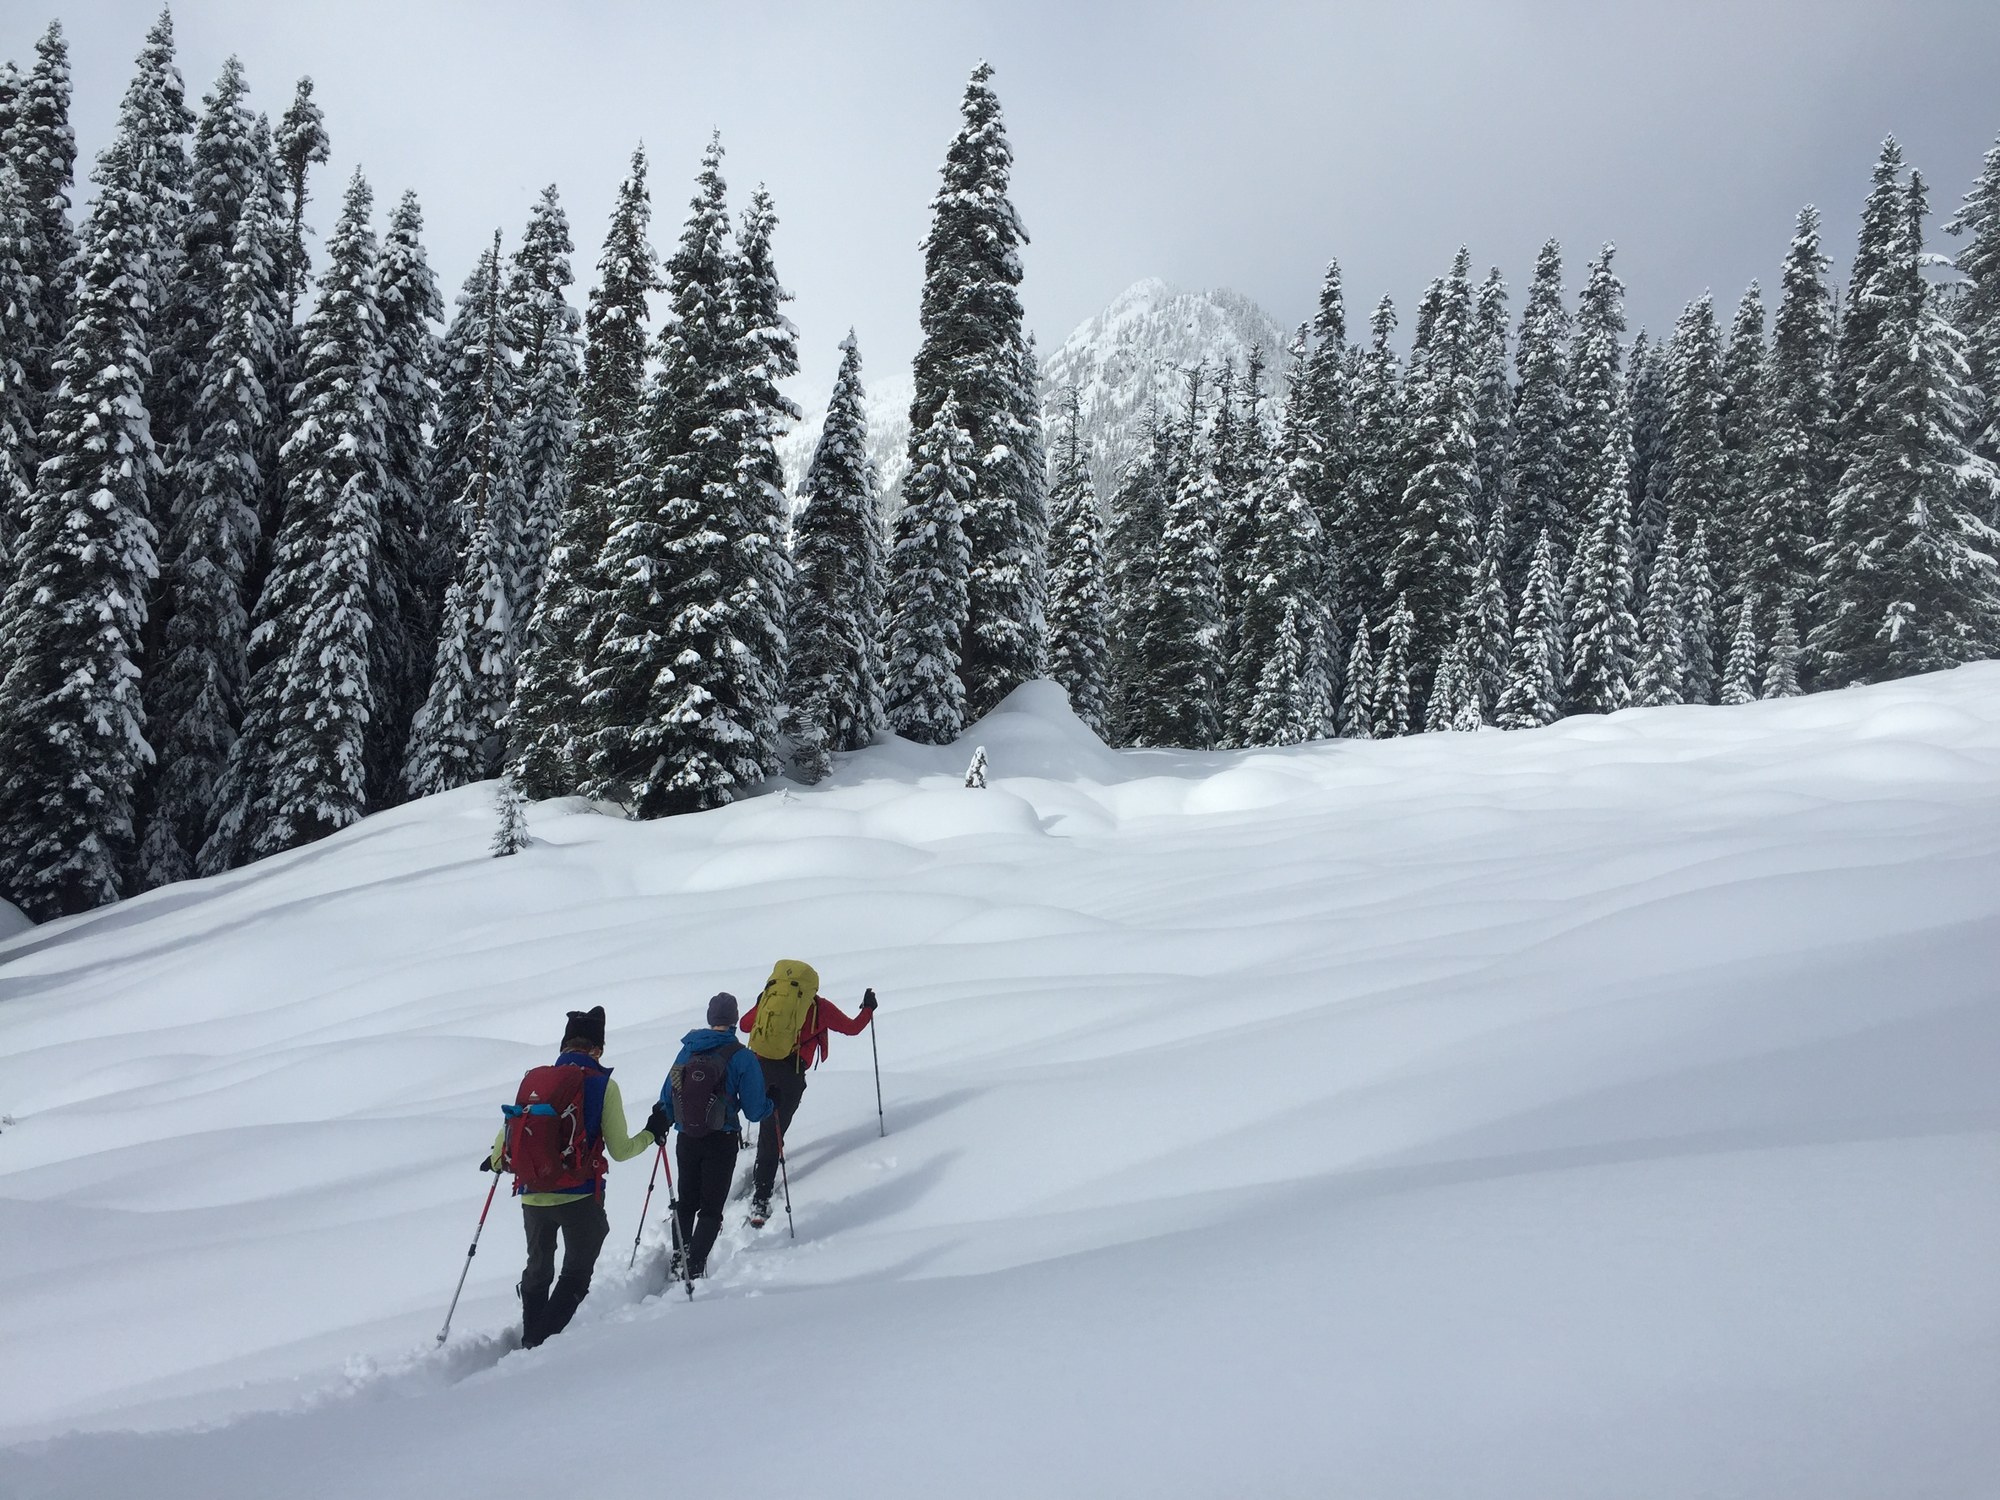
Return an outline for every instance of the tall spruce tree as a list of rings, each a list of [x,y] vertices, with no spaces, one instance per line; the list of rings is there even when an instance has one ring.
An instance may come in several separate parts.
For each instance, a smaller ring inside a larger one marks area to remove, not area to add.
[[[1857,378],[1842,435],[1843,476],[1831,502],[1829,531],[1820,548],[1822,587],[1812,644],[1825,686],[1875,682],[1940,669],[1992,654],[2000,642],[2000,586],[1993,563],[2000,537],[1985,519],[1993,503],[1996,471],[1970,448],[1963,336],[1948,322],[1923,274],[1924,187],[1914,175],[1903,195],[1897,230],[1884,246],[1852,312],[1873,331],[1869,357]]]
[[[518,654],[546,575],[550,552],[567,500],[571,452],[576,434],[581,319],[565,296],[574,279],[570,259],[573,249],[568,223],[553,184],[538,199],[511,267],[506,293],[505,317],[509,343],[520,362],[516,379],[515,426],[523,495],[522,519],[510,564],[510,615],[515,628]]]
[[[1686,676],[1682,634],[1683,604],[1680,570],[1680,549],[1673,524],[1670,520],[1652,559],[1641,620],[1642,649],[1633,690],[1634,703],[1644,708],[1684,702]]]
[[[618,196],[586,314],[583,371],[578,400],[578,428],[565,500],[519,666],[510,729],[511,773],[529,797],[549,797],[581,786],[592,731],[583,708],[585,669],[607,618],[601,606],[608,592],[599,565],[608,538],[612,498],[629,463],[644,396],[649,294],[660,285],[657,263],[647,239],[650,217],[644,149],[639,148]]]
[[[1267,474],[1257,509],[1258,529],[1251,562],[1234,678],[1255,685],[1235,732],[1243,745],[1293,745],[1321,738],[1332,732],[1336,718],[1333,621],[1323,585],[1328,569],[1324,535],[1316,508],[1292,488],[1284,471]]]
[[[1748,576],[1757,570],[1757,554],[1763,545],[1755,530],[1758,442],[1767,425],[1765,406],[1766,318],[1760,285],[1753,281],[1739,303],[1719,366],[1717,420],[1722,476],[1720,527],[1730,540],[1729,584],[1738,598],[1746,591]]]
[[[71,263],[78,247],[69,217],[77,147],[70,121],[71,84],[67,42],[59,21],[52,21],[36,44],[36,61],[22,79],[0,147],[18,177],[27,217],[22,255],[23,273],[34,287],[33,317],[21,319],[26,336],[11,345],[33,399],[28,415],[32,427],[39,424],[44,403],[53,397],[56,381],[52,363],[70,315]]]
[[[431,592],[434,564],[431,553],[437,498],[427,488],[428,434],[435,426],[437,405],[434,377],[440,354],[435,326],[443,317],[443,304],[422,244],[423,214],[414,193],[405,193],[390,217],[380,254],[377,295],[382,321],[382,356],[378,390],[382,412],[384,476],[379,550],[371,588],[375,623],[371,636],[371,683],[377,696],[366,739],[368,804],[372,809],[394,805],[404,795],[403,766],[415,715],[427,696],[436,656],[439,618]]]
[[[1461,629],[1464,636],[1469,685],[1487,722],[1491,722],[1509,679],[1508,664],[1511,653],[1513,632],[1507,596],[1501,573],[1506,549],[1504,514],[1496,513],[1491,519],[1480,549]]]
[[[1571,605],[1567,696],[1574,711],[1608,713],[1629,705],[1637,625],[1632,612],[1634,553],[1630,517],[1630,419],[1621,372],[1622,286],[1611,271],[1612,249],[1608,245],[1593,265],[1579,305],[1575,346],[1570,363],[1573,426],[1569,473],[1571,510],[1588,518],[1564,589]]]
[[[174,176],[181,120],[170,25],[163,18],[148,35],[111,144],[97,160],[97,193],[71,268],[71,314],[52,367],[58,382],[39,433],[43,457],[15,572],[0,605],[0,892],[37,919],[85,910],[124,895],[134,836],[134,804],[139,778],[152,757],[139,687],[149,585],[157,570],[152,505],[160,470],[145,403],[159,301],[157,278],[185,184]]]
[[[1055,468],[1049,489],[1051,518],[1049,574],[1049,674],[1062,684],[1079,719],[1101,737],[1109,733],[1112,675],[1108,636],[1112,615],[1100,507],[1083,441],[1080,393],[1074,385],[1067,391],[1063,424],[1053,455]]]
[[[1629,488],[1636,536],[1657,541],[1668,525],[1668,493],[1672,472],[1669,434],[1671,421],[1670,378],[1667,347],[1641,330],[1631,345],[1628,387],[1633,434],[1633,458]],[[1650,558],[1650,543],[1642,548]]]
[[[1720,422],[1724,398],[1721,344],[1710,297],[1705,294],[1688,305],[1679,318],[1668,353],[1666,452],[1655,474],[1661,499],[1661,524],[1672,524],[1680,536],[1691,536],[1697,524],[1706,528],[1712,550],[1711,564],[1726,595],[1730,590],[1737,561],[1728,508],[1728,472]],[[1640,561],[1650,563],[1649,553]]]
[[[1683,666],[1683,702],[1712,705],[1717,699],[1722,659],[1721,600],[1710,558],[1707,522],[1697,523],[1680,558],[1682,613],[1680,629]]]
[[[284,521],[255,611],[242,727],[217,791],[218,823],[199,857],[204,874],[307,843],[348,826],[367,810],[365,736],[377,700],[370,674],[371,594],[387,480],[380,382],[384,335],[377,291],[379,247],[370,225],[373,193],[357,170],[346,191],[312,313],[299,333],[298,372],[283,449]]]
[[[1142,731],[1142,718],[1151,689],[1145,653],[1159,596],[1158,578],[1169,488],[1172,481],[1172,438],[1170,428],[1155,407],[1147,413],[1150,435],[1146,457],[1132,465],[1113,498],[1108,550],[1115,625],[1112,650],[1114,670],[1113,725],[1118,744],[1135,744]]]
[[[1353,460],[1353,362],[1348,344],[1342,275],[1337,261],[1328,260],[1311,329],[1309,352],[1301,363],[1303,389],[1298,398],[1300,420],[1288,446],[1292,488],[1312,505],[1324,531],[1337,525],[1350,482]]]
[[[965,700],[958,659],[966,608],[970,559],[963,528],[964,505],[975,481],[970,435],[960,423],[956,399],[949,391],[921,435],[905,485],[905,505],[896,516],[887,598],[889,620],[886,710],[889,724],[899,734],[923,744],[944,745],[956,739],[965,723]]]
[[[589,774],[600,794],[621,797],[638,817],[649,818],[723,805],[775,768],[782,620],[777,611],[785,561],[775,528],[770,433],[777,417],[763,393],[781,353],[771,343],[790,339],[776,310],[780,292],[753,256],[733,254],[719,139],[710,141],[686,226],[666,269],[671,304],[637,454],[614,496],[603,564],[605,621],[587,671],[585,709],[595,722]],[[745,239],[764,234],[754,203]]]
[[[1515,355],[1517,377],[1512,453],[1513,508],[1508,579],[1510,590],[1517,593],[1524,587],[1541,534],[1546,530],[1560,566],[1566,567],[1574,546],[1576,522],[1570,511],[1569,436],[1571,421],[1568,357],[1570,321],[1563,299],[1561,249],[1552,239],[1542,247],[1523,313]]]
[[[792,600],[787,726],[794,740],[794,763],[801,778],[811,784],[825,777],[832,754],[866,747],[883,723],[883,609],[886,557],[875,466],[869,455],[867,418],[858,344],[851,330],[840,346],[843,356],[820,436],[798,490],[802,503],[793,521],[792,553],[796,579]]]
[[[1758,699],[1761,676],[1761,654],[1756,626],[1754,601],[1746,596],[1740,605],[1721,691],[1721,703],[1728,707],[1754,702]]]
[[[313,97],[313,79],[303,76],[297,83],[293,101],[284,114],[274,138],[286,195],[281,257],[287,288],[286,327],[295,323],[310,282],[310,257],[305,243],[308,231],[305,219],[311,167],[328,162],[331,145],[324,126],[324,116]]]
[[[1199,365],[1186,372],[1186,398],[1175,438],[1172,480],[1164,513],[1154,600],[1141,649],[1145,688],[1136,719],[1138,743],[1198,749],[1214,748],[1222,738],[1222,692],[1224,680],[1219,559],[1215,543],[1217,492],[1213,468],[1202,437],[1204,372]]]
[[[1411,733],[1415,724],[1410,664],[1416,622],[1404,599],[1399,596],[1381,627],[1385,640],[1383,651],[1378,659],[1372,696],[1374,712],[1373,737],[1378,738],[1398,737]]]
[[[1413,354],[1408,383],[1404,468],[1408,476],[1383,586],[1397,591],[1415,619],[1410,665],[1412,680],[1426,690],[1456,632],[1470,597],[1477,554],[1478,476],[1474,426],[1477,394],[1468,252],[1461,248],[1448,279],[1436,285],[1436,309],[1425,344]]]
[[[1395,305],[1385,295],[1371,317],[1371,345],[1359,358],[1355,375],[1352,459],[1347,494],[1328,544],[1336,570],[1335,597],[1350,630],[1366,631],[1388,613],[1395,595],[1385,593],[1384,581],[1398,533],[1396,527],[1402,496],[1402,442],[1404,397],[1400,363],[1391,342],[1396,325]]]
[[[1831,393],[1832,305],[1825,279],[1828,260],[1821,252],[1818,211],[1810,206],[1801,211],[1787,257],[1772,346],[1764,371],[1761,430],[1756,440],[1745,525],[1746,542],[1739,582],[1745,597],[1754,598],[1759,618],[1805,620],[1815,582],[1812,548],[1826,521],[1832,428]]]
[[[484,341],[476,361],[468,361],[480,384],[460,397],[477,399],[458,447],[468,471],[452,509],[464,519],[464,540],[457,572],[444,600],[436,656],[426,699],[414,719],[402,778],[410,797],[426,796],[497,775],[503,758],[506,714],[512,698],[515,633],[512,617],[514,570],[525,500],[515,418],[515,369],[508,355],[499,233],[492,245],[481,257],[473,276],[483,284],[462,303],[460,324],[476,327]]]
[[[1800,666],[1802,655],[1802,645],[1790,607],[1782,604],[1779,611],[1777,624],[1773,632],[1762,685],[1762,696],[1767,699],[1779,699],[1797,696],[1802,692]]]
[[[1496,709],[1496,724],[1507,729],[1534,728],[1552,723],[1562,716],[1565,636],[1560,575],[1554,543],[1545,532],[1538,537],[1514,627],[1506,684]]]
[[[1344,671],[1344,681],[1340,700],[1338,722],[1340,737],[1353,739],[1371,739],[1374,733],[1374,701],[1375,667],[1372,645],[1372,632],[1364,620],[1354,629]]]
[[[948,391],[955,394],[961,423],[972,439],[977,469],[963,524],[972,559],[961,669],[970,714],[982,715],[1014,687],[1038,674],[1044,653],[1045,480],[1033,458],[1039,442],[1040,403],[1030,378],[1031,360],[1022,326],[1020,248],[1028,238],[1008,194],[1012,157],[987,64],[981,62],[972,73],[961,104],[962,125],[948,150],[925,244],[925,278],[920,307],[922,340],[914,365],[915,392],[910,415],[912,472],[917,446]]]
[[[793,592],[793,570],[786,544],[789,513],[777,440],[801,414],[781,388],[798,370],[795,329],[781,309],[790,296],[778,279],[772,248],[777,219],[770,194],[760,184],[742,216],[738,255],[730,273],[728,360],[736,393],[728,405],[730,444],[719,512],[733,570],[730,599],[736,637],[743,648],[729,670],[757,763],[766,774],[779,769],[778,739],[786,673],[788,603]],[[1044,461],[1038,446],[1033,461]]]
[[[1974,450],[1989,462],[2000,463],[2000,141],[1985,153],[1980,176],[1946,227],[1948,232],[1965,238],[1954,262],[1965,281],[1965,290],[1957,309],[1958,323],[1964,335],[1969,378],[1967,387],[1975,402],[1969,425]],[[1987,518],[2000,525],[2000,511]]]
[[[12,576],[19,536],[28,520],[36,466],[34,415],[39,403],[21,354],[35,341],[40,300],[36,283],[28,270],[31,218],[18,175],[9,161],[0,156],[0,595]]]
[[[141,889],[189,878],[218,818],[217,791],[234,743],[247,673],[245,584],[258,548],[258,511],[265,483],[260,466],[275,413],[275,383],[283,302],[282,274],[274,261],[274,216],[268,181],[261,173],[249,183],[237,209],[231,247],[224,265],[220,324],[209,344],[193,403],[188,439],[179,449],[171,476],[176,502],[163,549],[163,595],[170,612],[156,677],[147,684],[148,708],[159,759],[136,873]]]
[[[1473,318],[1472,341],[1475,390],[1473,427],[1478,487],[1475,534],[1498,541],[1504,563],[1512,511],[1511,457],[1514,393],[1508,375],[1507,286],[1497,267],[1490,270],[1477,295]]]

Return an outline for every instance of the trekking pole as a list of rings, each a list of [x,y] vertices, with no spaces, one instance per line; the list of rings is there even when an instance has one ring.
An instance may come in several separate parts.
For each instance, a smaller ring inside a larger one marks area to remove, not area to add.
[[[639,1225],[636,1229],[628,1270],[635,1267],[637,1253],[650,1207],[650,1202],[658,1175],[660,1164],[665,1155],[665,1142],[662,1138],[658,1143],[658,1151],[650,1175]]]
[[[690,1247],[684,1242],[678,1215],[677,1198],[672,1175],[672,1164],[668,1161],[667,1168],[671,1233],[671,1241],[675,1254],[679,1257],[683,1282],[687,1297],[691,1300],[693,1293],[690,1260]],[[662,1142],[662,1160],[666,1159]]]
[[[871,1015],[869,1030],[871,1045],[871,1053],[873,1058],[876,1090],[878,1103],[878,1136],[886,1137],[886,1125],[883,1110],[879,1060],[879,1050],[876,1039],[876,1025]]]
[[[776,1128],[780,1171],[788,1224],[788,1235],[795,1240],[796,1235],[789,1192],[788,1173],[782,1128],[775,1109],[771,1117],[772,1124]]]
[[[499,1172],[496,1170],[470,1246],[443,1326],[435,1341],[440,1347],[446,1342],[451,1322],[465,1283],[499,1181]]]

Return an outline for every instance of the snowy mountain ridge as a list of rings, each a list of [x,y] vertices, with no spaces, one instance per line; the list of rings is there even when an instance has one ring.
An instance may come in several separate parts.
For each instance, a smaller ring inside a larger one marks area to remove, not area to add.
[[[1226,288],[1190,292],[1158,278],[1145,278],[1125,290],[1101,312],[1081,325],[1042,362],[1041,389],[1048,438],[1052,445],[1072,383],[1080,392],[1085,440],[1100,498],[1107,503],[1120,476],[1146,449],[1150,409],[1173,413],[1183,400],[1183,372],[1200,362],[1213,372],[1226,360],[1241,371],[1253,349],[1264,354],[1267,396],[1282,395],[1287,333],[1250,298]],[[886,510],[893,512],[906,464],[913,382],[906,367],[865,380],[870,453],[876,463]],[[803,418],[778,444],[789,492],[795,495],[824,423],[825,395],[803,402]]]

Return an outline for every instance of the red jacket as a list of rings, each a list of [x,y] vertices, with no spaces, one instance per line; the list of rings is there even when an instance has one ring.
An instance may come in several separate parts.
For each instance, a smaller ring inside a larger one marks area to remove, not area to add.
[[[827,1055],[829,1030],[850,1036],[857,1035],[870,1024],[873,1012],[864,1010],[858,1017],[850,1017],[823,997],[816,996],[801,1032],[795,1054],[801,1071],[810,1068]],[[754,1002],[739,1020],[740,1029],[747,1035],[755,1025],[758,1007]]]

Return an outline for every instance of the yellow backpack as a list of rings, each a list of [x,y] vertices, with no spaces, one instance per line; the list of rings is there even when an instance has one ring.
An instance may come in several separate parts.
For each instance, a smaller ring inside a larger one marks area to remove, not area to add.
[[[749,1037],[749,1048],[761,1058],[781,1061],[794,1053],[816,997],[819,979],[816,969],[797,960],[779,960],[757,1001],[757,1018]]]

